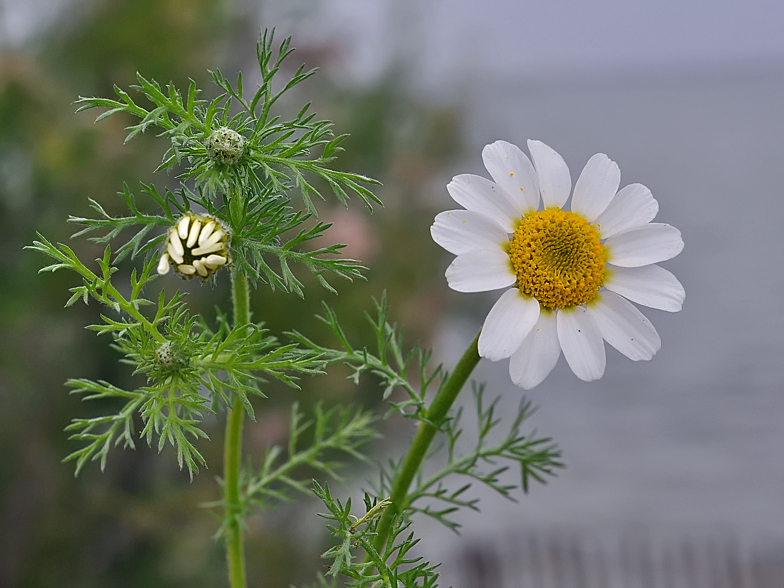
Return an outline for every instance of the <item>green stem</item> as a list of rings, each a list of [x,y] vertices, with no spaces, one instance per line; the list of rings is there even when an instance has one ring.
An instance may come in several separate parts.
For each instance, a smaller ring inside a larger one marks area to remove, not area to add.
[[[108,286],[107,290],[120,307],[123,310],[137,320],[148,332],[155,339],[162,344],[166,342],[166,338],[158,330],[156,326],[149,321],[128,301],[112,286]]]
[[[420,422],[418,430],[395,478],[390,498],[392,505],[385,510],[379,522],[375,543],[375,547],[379,553],[383,552],[394,514],[402,513],[408,506],[408,490],[413,479],[420,467],[437,430],[437,426],[444,418],[473,370],[479,362],[478,345],[479,334],[477,334],[448,378],[438,392],[426,412],[424,420]]]
[[[244,419],[244,410],[241,404],[235,400],[227,419],[224,450],[224,498],[227,518],[226,543],[230,588],[247,588],[246,580],[242,515],[242,507],[240,493],[240,473],[242,454],[242,434]],[[232,289],[235,326],[250,323],[249,291],[247,277],[239,271],[232,279]]]

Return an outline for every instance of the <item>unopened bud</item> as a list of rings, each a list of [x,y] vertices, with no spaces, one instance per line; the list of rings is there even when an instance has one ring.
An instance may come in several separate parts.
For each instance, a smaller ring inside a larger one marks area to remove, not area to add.
[[[169,272],[170,262],[178,274],[190,278],[198,275],[203,281],[229,262],[228,248],[229,234],[217,218],[188,212],[184,215],[169,229],[166,244],[166,249],[160,259],[157,270],[161,276]]]
[[[233,165],[238,162],[243,153],[245,140],[238,132],[226,127],[220,127],[214,131],[206,141],[205,146],[208,157],[213,161],[222,165]]]

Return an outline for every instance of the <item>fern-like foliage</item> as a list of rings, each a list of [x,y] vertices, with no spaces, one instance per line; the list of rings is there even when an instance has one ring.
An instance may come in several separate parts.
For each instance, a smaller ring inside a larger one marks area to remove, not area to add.
[[[169,231],[185,213],[206,214],[217,219],[228,238],[227,266],[235,276],[304,296],[304,286],[292,266],[305,267],[327,290],[335,291],[324,276],[327,272],[349,280],[362,277],[363,267],[356,261],[338,257],[343,245],[311,246],[330,226],[317,220],[313,199],[319,195],[312,182],[324,181],[344,204],[352,192],[369,205],[380,202],[367,186],[378,183],[363,176],[329,169],[345,136],[334,137],[329,122],[316,120],[307,105],[290,120],[272,113],[282,96],[314,73],[301,68],[281,86],[277,81],[284,59],[293,51],[287,38],[275,53],[272,33],[262,34],[257,53],[262,81],[253,95],[245,98],[241,74],[235,87],[219,72],[211,73],[219,95],[208,101],[192,81],[184,94],[171,84],[165,87],[140,75],[133,90],[143,97],[141,104],[124,90],[115,87],[117,99],[79,98],[79,110],[106,108],[97,121],[120,113],[133,118],[126,140],[153,128],[170,143],[159,169],[177,171],[182,182],[175,191],[143,183],[138,198],[126,184],[119,194],[129,212],[113,215],[96,199],[89,199],[94,216],[68,218],[82,228],[72,238],[84,237],[105,247],[96,271],[81,261],[71,246],[54,244],[42,237],[31,247],[56,261],[41,271],[71,270],[81,277],[66,305],[93,299],[109,308],[91,329],[110,336],[123,357],[147,382],[136,390],[125,391],[107,383],[76,379],[68,384],[87,399],[127,399],[117,413],[91,419],[76,419],[69,428],[72,438],[86,443],[68,458],[76,461],[77,474],[88,460],[99,460],[104,468],[110,447],[120,444],[133,448],[134,413],[142,419],[142,437],[161,450],[168,442],[176,448],[179,463],[193,475],[205,462],[194,442],[207,436],[201,425],[204,415],[240,403],[251,418],[255,417],[251,396],[263,396],[259,386],[272,377],[296,388],[297,377],[320,373],[325,362],[318,352],[280,343],[260,324],[232,325],[222,314],[214,330],[202,318],[189,314],[181,294],[145,296],[155,278],[156,259],[165,252]],[[130,295],[111,281],[121,262],[142,260],[131,276]],[[221,140],[231,138],[237,150],[231,157],[215,155],[227,146]],[[306,210],[293,205],[291,193],[300,193]]]
[[[373,300],[375,314],[366,314],[375,342],[375,349],[357,348],[349,342],[334,311],[325,304],[323,316],[316,317],[327,326],[338,342],[338,349],[319,344],[297,332],[290,334],[298,343],[318,354],[328,363],[344,363],[353,371],[349,377],[356,382],[366,372],[381,380],[385,398],[393,409],[408,417],[436,428],[441,441],[439,449],[446,449],[445,464],[434,473],[426,476],[420,470],[399,511],[408,516],[418,511],[432,517],[455,531],[460,527],[450,516],[462,507],[477,510],[478,499],[470,497],[469,491],[473,483],[484,484],[508,499],[515,500],[512,491],[519,486],[502,481],[503,474],[513,465],[520,468],[520,488],[526,493],[532,481],[543,483],[562,466],[560,449],[549,438],[537,436],[535,431],[524,435],[522,428],[534,411],[530,402],[523,398],[516,416],[504,434],[499,436],[500,419],[496,414],[497,399],[489,404],[485,403],[483,386],[473,386],[477,436],[472,448],[467,450],[457,442],[465,436],[462,424],[464,409],[460,408],[436,424],[426,418],[426,394],[430,388],[440,389],[447,377],[441,366],[429,367],[431,351],[415,345],[405,352],[402,330],[390,321],[390,310],[384,294],[380,301]],[[391,460],[380,471],[379,481],[374,490],[374,496],[381,497],[389,495],[402,461]],[[391,400],[394,390],[403,391],[404,399],[399,401]],[[438,445],[429,457],[434,459],[439,453]],[[465,481],[455,487],[453,480],[461,478]]]
[[[68,428],[72,439],[87,443],[67,457],[66,461],[75,460],[77,475],[89,460],[99,460],[103,470],[110,448],[120,444],[134,449],[133,416],[138,412],[144,425],[140,436],[152,445],[156,439],[159,452],[168,443],[175,448],[180,467],[187,467],[191,476],[207,463],[193,442],[208,436],[200,425],[205,414],[240,401],[251,418],[255,415],[248,395],[262,395],[258,386],[267,375],[295,388],[298,376],[321,373],[324,362],[315,352],[300,349],[294,344],[280,345],[260,323],[230,327],[225,317],[219,317],[217,329],[213,330],[188,312],[179,293],[167,299],[165,290],[161,290],[157,302],[143,297],[143,289],[158,277],[153,271],[155,259],[147,260],[139,276],[135,270],[131,273],[130,296],[123,296],[111,277],[119,270],[113,265],[110,245],[97,261],[99,272],[94,272],[65,244],[56,245],[41,236],[30,248],[53,258],[55,262],[39,271],[71,270],[81,276],[83,284],[71,288],[72,296],[65,305],[94,300],[108,308],[100,323],[87,328],[112,337],[114,346],[134,368],[134,373],[146,375],[147,384],[132,391],[123,390],[106,382],[75,379],[68,382],[74,393],[84,394],[83,400],[126,399],[118,413],[89,419],[76,418]]]
[[[95,108],[107,108],[95,121],[123,112],[141,121],[128,127],[127,141],[150,128],[157,128],[170,143],[159,169],[179,169],[184,185],[174,194],[167,190],[162,194],[152,186],[142,184],[142,192],[161,210],[157,215],[144,212],[127,186],[120,193],[131,214],[114,218],[96,200],[90,200],[97,218],[71,217],[69,221],[85,226],[74,237],[88,234],[94,242],[108,243],[126,229],[134,233],[117,250],[115,263],[127,256],[149,255],[166,237],[159,228],[171,226],[179,215],[196,208],[221,219],[230,233],[232,263],[255,283],[262,280],[277,288],[304,296],[302,281],[292,272],[292,264],[306,267],[328,291],[335,291],[323,275],[327,272],[349,280],[362,277],[363,267],[355,260],[338,258],[343,244],[309,247],[311,241],[321,238],[330,225],[319,221],[313,198],[324,199],[314,185],[315,178],[326,184],[344,205],[353,192],[369,207],[380,201],[367,186],[379,183],[367,177],[330,168],[346,135],[333,136],[331,122],[315,120],[315,114],[308,114],[309,104],[288,121],[272,114],[272,110],[283,95],[315,73],[300,67],[281,89],[273,91],[273,78],[280,73],[284,59],[291,54],[290,39],[283,40],[276,54],[273,48],[273,34],[265,32],[260,40],[257,54],[262,80],[253,96],[245,97],[241,73],[234,87],[219,71],[211,74],[220,94],[210,101],[199,98],[202,92],[193,81],[184,95],[171,84],[163,88],[156,82],[138,75],[138,84],[131,88],[152,105],[148,108],[136,103],[127,91],[115,87],[118,99],[79,98],[79,111]],[[210,156],[208,145],[215,132],[235,131],[243,147],[241,157],[230,164]],[[300,211],[291,205],[291,190],[301,193],[306,211]]]
[[[236,185],[263,184],[279,195],[293,187],[298,189],[309,212],[316,215],[313,198],[323,199],[310,178],[319,178],[328,185],[339,200],[345,203],[353,192],[369,207],[381,201],[365,186],[379,183],[365,176],[333,170],[328,165],[342,149],[340,145],[347,135],[334,136],[331,122],[316,119],[308,104],[289,120],[272,114],[272,108],[284,94],[314,74],[315,70],[306,71],[302,65],[277,92],[273,87],[273,80],[292,51],[289,37],[282,42],[276,54],[273,48],[273,34],[265,31],[258,44],[257,55],[262,81],[252,96],[245,96],[241,73],[234,86],[220,71],[212,72],[212,79],[222,93],[210,101],[200,98],[202,92],[193,81],[184,93],[171,84],[163,88],[156,82],[137,75],[138,84],[131,88],[150,102],[151,108],[138,104],[127,91],[115,86],[118,99],[82,97],[78,100],[79,110],[106,108],[97,121],[118,113],[127,113],[140,121],[128,127],[127,141],[152,127],[158,128],[171,142],[159,169],[170,169],[181,164],[185,165],[183,176],[210,193],[228,193]],[[245,147],[238,165],[224,165],[209,158],[205,144],[214,131],[227,127],[243,137]]]
[[[166,239],[165,229],[174,225],[181,215],[192,210],[201,210],[222,220],[231,234],[230,255],[235,268],[241,271],[254,282],[267,282],[271,287],[304,296],[303,284],[292,270],[292,265],[298,265],[308,269],[327,290],[336,292],[324,276],[328,272],[346,280],[362,279],[364,267],[355,260],[339,257],[343,244],[315,247],[311,247],[309,242],[323,237],[330,224],[315,220],[312,214],[292,209],[288,196],[274,193],[269,186],[261,188],[261,194],[241,200],[238,206],[228,206],[229,195],[219,202],[203,193],[197,193],[183,186],[175,193],[167,189],[162,193],[151,185],[142,183],[141,190],[144,204],[158,208],[158,213],[142,212],[139,200],[126,185],[119,195],[128,206],[129,214],[121,216],[112,216],[96,201],[90,198],[90,205],[96,213],[96,218],[69,216],[69,222],[84,226],[72,238],[88,235],[89,240],[96,243],[107,244],[130,232],[118,248],[112,261],[116,264],[126,258],[151,257]]]
[[[339,349],[320,345],[296,330],[289,334],[295,341],[319,354],[328,363],[343,363],[351,369],[350,379],[358,384],[362,374],[367,373],[379,378],[383,387],[383,398],[388,401],[391,407],[407,417],[424,419],[425,397],[434,381],[440,386],[445,376],[440,365],[430,369],[431,350],[415,344],[406,352],[403,337],[403,330],[389,320],[391,311],[384,291],[380,301],[373,299],[375,315],[366,313],[366,317],[373,332],[376,348],[372,353],[366,348],[357,348],[350,343],[339,323],[336,313],[326,303],[322,303],[323,315],[317,315],[317,319],[328,327],[339,343]],[[401,400],[389,400],[394,391],[400,389],[408,397]]]
[[[216,536],[222,536],[233,522],[241,521],[255,509],[269,508],[278,503],[292,501],[292,493],[303,494],[310,492],[310,479],[305,474],[319,474],[341,481],[339,470],[346,465],[346,457],[361,462],[368,460],[360,451],[365,444],[378,436],[374,429],[375,417],[368,411],[350,407],[335,407],[325,410],[320,403],[315,406],[312,418],[307,418],[295,402],[291,412],[288,443],[285,448],[280,446],[268,446],[263,453],[260,467],[256,469],[247,466],[241,473],[240,498],[238,507],[231,511],[225,500],[204,504],[210,508],[220,508],[231,515],[222,517],[222,525]]]
[[[460,449],[458,441],[465,436],[461,422],[464,412],[463,408],[458,409],[454,415],[443,423],[442,430],[445,448],[444,466],[426,476],[421,470],[415,478],[413,486],[407,495],[405,507],[412,513],[419,512],[428,515],[455,531],[461,526],[449,516],[464,507],[478,512],[478,498],[470,497],[469,492],[474,483],[484,484],[508,500],[516,501],[513,492],[519,486],[501,479],[512,465],[520,468],[520,488],[527,494],[531,481],[545,484],[549,476],[555,475],[556,470],[562,468],[561,451],[550,438],[537,436],[536,430],[527,435],[522,432],[522,426],[535,411],[530,401],[522,398],[516,417],[505,433],[498,438],[497,430],[503,420],[496,415],[497,398],[486,407],[483,387],[474,385],[473,392],[478,434],[470,450]],[[390,491],[398,465],[391,461],[387,468],[382,468],[377,493],[381,496]],[[456,485],[454,480],[464,480]]]
[[[329,521],[327,528],[336,540],[336,544],[321,556],[331,562],[327,575],[335,579],[344,576],[346,586],[361,588],[373,586],[389,588],[435,588],[438,578],[437,567],[412,552],[419,541],[410,530],[411,522],[397,517],[392,527],[390,539],[382,553],[372,546],[379,518],[358,517],[351,514],[351,499],[343,503],[332,496],[328,485],[321,486],[314,481],[314,492],[327,508],[329,513],[319,515]],[[366,512],[370,513],[382,504],[366,494],[364,500]],[[334,585],[322,577],[319,581],[321,586]]]

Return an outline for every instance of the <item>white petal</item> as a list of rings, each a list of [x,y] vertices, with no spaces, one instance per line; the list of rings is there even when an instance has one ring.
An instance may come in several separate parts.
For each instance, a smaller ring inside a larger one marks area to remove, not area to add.
[[[603,291],[596,299],[589,304],[588,309],[599,327],[602,337],[611,345],[620,352],[635,361],[644,360],[650,360],[661,347],[660,337],[651,323],[639,310],[621,296],[609,291]]]
[[[605,239],[617,234],[627,231],[651,222],[655,217],[659,208],[658,202],[654,199],[649,189],[641,184],[630,184],[619,191],[602,214],[596,219],[596,225],[600,232],[601,238]]]
[[[176,230],[169,230],[169,243],[176,254],[181,257],[184,253],[184,249],[181,241]]]
[[[561,352],[561,348],[558,338],[556,312],[548,311],[541,311],[537,322],[516,352],[510,358],[509,370],[512,381],[517,385],[527,390],[533,388],[543,381],[556,365]]]
[[[186,246],[190,248],[195,244],[198,238],[201,226],[201,221],[198,219],[193,219],[187,239]]]
[[[509,357],[518,349],[537,321],[539,314],[539,303],[534,298],[523,295],[518,288],[512,288],[503,294],[488,313],[482,329],[478,343],[479,355],[495,361]]]
[[[606,208],[617,192],[620,182],[620,171],[618,165],[603,154],[597,154],[590,158],[577,181],[575,187],[571,206],[571,210],[584,216],[592,224]]]
[[[682,251],[684,244],[682,240],[680,231],[671,225],[658,223],[650,223],[634,229],[609,238],[605,242],[609,255],[608,261],[615,265],[625,267],[638,267],[663,261],[674,257]]]
[[[174,247],[173,243],[169,242],[167,246],[167,251],[169,256],[174,262],[178,264],[183,263],[184,259],[182,254],[177,252]]]
[[[452,198],[465,209],[480,213],[496,221],[509,233],[514,232],[515,222],[522,217],[521,209],[501,188],[491,181],[476,175],[465,174],[455,176],[447,186],[447,190]]]
[[[169,255],[165,252],[161,257],[158,264],[157,268],[157,272],[159,275],[163,275],[167,274],[170,268],[169,261]]]
[[[206,264],[213,267],[213,268],[224,265],[227,261],[227,258],[223,256],[213,254],[208,256],[207,258],[202,261]]]
[[[585,381],[591,381],[601,378],[604,372],[606,361],[603,339],[600,331],[593,318],[585,307],[581,306],[567,309],[562,309],[557,312],[557,329],[559,341],[565,357],[570,367],[577,377]]]
[[[682,285],[672,273],[656,265],[646,265],[648,266],[629,268],[609,266],[605,284],[605,288],[627,298],[633,302],[657,309],[673,312],[680,311],[685,297],[685,291]]]
[[[202,246],[193,249],[191,253],[195,256],[199,256],[214,252],[223,249],[223,244],[219,242],[212,243],[208,243]]]
[[[207,247],[220,241],[224,238],[224,233],[221,229],[217,229],[207,238],[203,244],[200,244],[201,247]]]
[[[431,228],[431,234],[435,242],[448,251],[456,255],[481,248],[486,249],[501,244],[505,245],[509,243],[509,238],[507,233],[497,222],[482,214],[467,210],[456,210],[442,212],[436,216],[435,221]]]
[[[449,286],[456,291],[465,292],[477,292],[493,290],[508,287],[515,283],[516,279],[509,256],[500,247],[496,250],[487,249],[468,252],[457,256],[450,266],[446,269],[446,276]]]
[[[539,186],[544,207],[563,207],[567,200],[571,190],[571,176],[567,165],[561,156],[554,150],[540,141],[528,140],[528,147],[537,173]]]
[[[196,269],[193,265],[185,264],[181,264],[177,266],[177,270],[181,273],[187,275],[192,275],[196,273]]]
[[[517,204],[521,215],[537,210],[539,203],[539,195],[536,171],[528,158],[520,148],[510,143],[503,141],[497,141],[484,147],[482,154],[484,165],[495,181]]]
[[[193,261],[193,266],[201,277],[206,277],[208,273],[207,268],[203,265],[202,261],[197,259]]]
[[[199,245],[203,245],[207,241],[216,225],[215,221],[211,220],[203,227],[199,235],[198,242]]]
[[[186,239],[188,235],[188,231],[190,218],[187,215],[182,217],[177,226],[177,230],[180,238],[182,239]]]

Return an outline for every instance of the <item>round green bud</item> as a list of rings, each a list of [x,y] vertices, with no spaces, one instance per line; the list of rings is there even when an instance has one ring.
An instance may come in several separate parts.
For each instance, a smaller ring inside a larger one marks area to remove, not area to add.
[[[158,367],[165,370],[169,369],[173,366],[175,353],[174,352],[172,344],[170,341],[166,341],[155,351],[155,360]]]
[[[187,357],[179,347],[174,345],[171,341],[166,341],[157,348],[154,355],[155,366],[159,375],[173,374],[186,367],[189,362]]]
[[[238,162],[243,153],[245,140],[238,132],[226,127],[220,127],[214,131],[206,141],[205,146],[208,157],[213,161],[222,165],[233,165]]]

